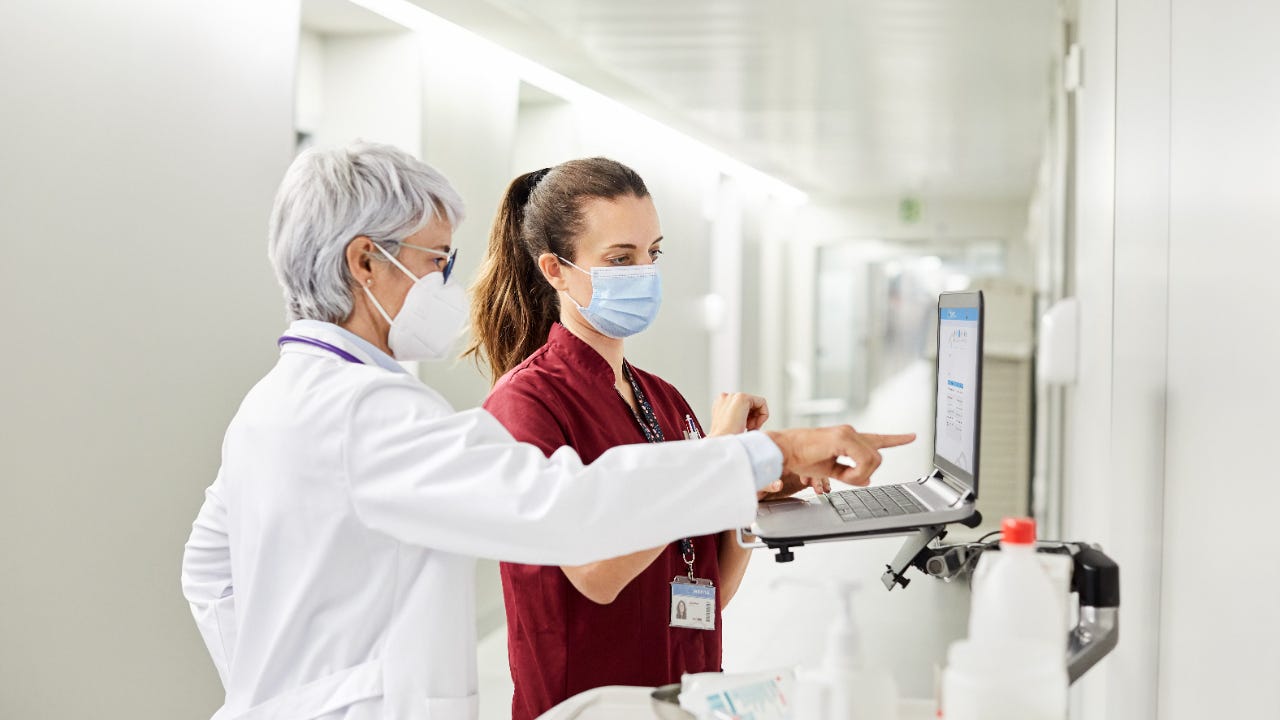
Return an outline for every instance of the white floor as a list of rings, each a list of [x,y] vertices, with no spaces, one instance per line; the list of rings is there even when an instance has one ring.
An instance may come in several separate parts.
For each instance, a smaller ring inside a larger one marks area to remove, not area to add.
[[[479,641],[477,653],[479,693],[479,720],[510,720],[513,691],[507,648],[507,634],[505,625]]]
[[[968,587],[951,585],[912,572],[910,587],[886,592],[879,577],[900,546],[901,539],[882,540],[821,544],[797,548],[793,563],[776,564],[771,553],[757,550],[738,593],[724,613],[724,670],[731,672],[816,663],[821,659],[829,621],[840,607],[825,591],[786,583],[793,580],[814,582],[829,578],[858,581],[864,586],[854,602],[866,657],[891,667],[904,697],[934,697],[936,668],[941,666],[948,643],[964,634],[968,608]],[[886,451],[877,482],[897,482],[914,478],[929,468],[931,461],[932,364],[918,363],[879,387],[855,425],[861,430],[884,432],[915,431],[921,436],[913,446]],[[479,650],[480,714],[482,720],[509,718],[511,692],[505,630],[498,630],[481,641]]]

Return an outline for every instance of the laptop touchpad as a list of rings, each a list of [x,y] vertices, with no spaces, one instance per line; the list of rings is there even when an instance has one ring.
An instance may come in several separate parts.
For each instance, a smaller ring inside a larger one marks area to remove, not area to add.
[[[787,498],[760,503],[759,509],[762,513],[773,514],[777,514],[806,508],[822,501],[818,499],[806,500],[794,498]]]

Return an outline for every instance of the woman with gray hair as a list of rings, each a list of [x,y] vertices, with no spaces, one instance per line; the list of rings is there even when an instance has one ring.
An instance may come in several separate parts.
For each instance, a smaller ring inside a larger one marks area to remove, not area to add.
[[[704,440],[614,448],[587,466],[568,448],[548,458],[535,446],[519,444],[484,410],[455,411],[441,396],[405,371],[397,361],[444,357],[468,313],[453,271],[452,231],[463,216],[462,200],[438,172],[394,147],[363,143],[344,148],[303,152],[288,170],[277,195],[270,225],[269,251],[291,317],[277,364],[246,396],[224,437],[221,467],[207,493],[183,556],[182,587],[227,693],[216,719],[473,718],[477,715],[474,620],[474,557],[559,565],[587,563],[692,536],[751,524],[758,490],[775,482],[784,470],[863,484],[879,462],[878,448],[907,441],[911,436],[865,436],[848,427],[747,433]],[[761,399],[742,395],[722,409],[734,426],[749,428],[764,409]],[[854,458],[856,468],[836,463],[841,454]]]

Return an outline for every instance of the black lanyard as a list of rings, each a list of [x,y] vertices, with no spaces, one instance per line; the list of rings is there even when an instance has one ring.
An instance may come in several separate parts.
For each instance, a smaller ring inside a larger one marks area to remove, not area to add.
[[[629,368],[629,364],[624,362],[623,367],[624,376],[630,385],[634,394],[639,411],[626,403],[634,419],[641,430],[647,442],[652,443],[665,442],[665,436],[648,399]]]
[[[657,419],[650,402],[632,373],[628,363],[623,362],[623,373],[633,391],[639,411],[634,408],[622,398],[643,434],[647,442],[652,443],[664,442],[665,438],[660,424]],[[692,540],[686,537],[678,542],[684,561],[688,566],[690,579],[694,579],[693,566],[696,557]]]

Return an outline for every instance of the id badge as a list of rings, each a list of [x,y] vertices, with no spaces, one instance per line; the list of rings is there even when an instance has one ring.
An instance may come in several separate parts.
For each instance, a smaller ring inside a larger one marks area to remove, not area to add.
[[[671,586],[670,626],[701,630],[715,630],[716,589],[709,579],[698,579],[692,580],[686,576],[678,576],[673,579]]]

